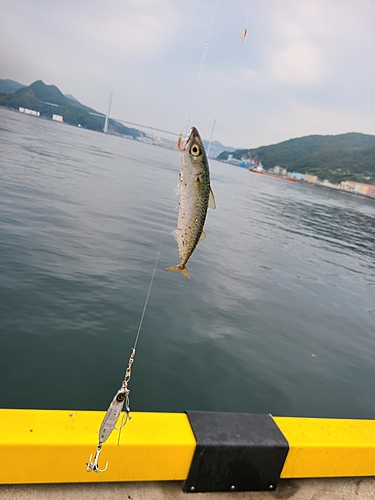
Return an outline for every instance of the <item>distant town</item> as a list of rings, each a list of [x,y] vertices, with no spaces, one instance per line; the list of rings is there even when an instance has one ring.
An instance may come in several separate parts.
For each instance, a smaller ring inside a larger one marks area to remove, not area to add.
[[[290,172],[278,165],[275,166],[266,170],[263,166],[259,156],[253,158],[247,159],[243,157],[239,160],[234,158],[233,154],[229,154],[226,160],[221,160],[221,161],[244,168],[246,168],[251,172],[280,180],[296,182],[302,181],[319,186],[342,191],[353,194],[369,198],[375,199],[375,185],[359,182],[347,180],[337,183],[333,183],[326,179],[321,180],[315,175],[311,175],[307,173]]]

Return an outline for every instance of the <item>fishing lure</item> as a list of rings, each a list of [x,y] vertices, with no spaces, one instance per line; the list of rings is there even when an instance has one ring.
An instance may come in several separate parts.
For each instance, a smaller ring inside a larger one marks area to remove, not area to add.
[[[177,146],[180,151],[185,151],[185,148],[181,146],[181,142],[183,137],[182,134],[180,134],[178,139]]]
[[[134,361],[135,353],[135,347],[133,347],[131,355],[129,359],[128,366],[126,370],[124,379],[120,388],[115,395],[111,402],[103,419],[99,432],[99,440],[94,458],[92,461],[92,453],[90,456],[89,462],[86,463],[86,468],[87,472],[93,471],[96,472],[106,472],[108,465],[108,461],[104,469],[100,469],[98,464],[99,456],[101,452],[103,444],[108,438],[114,429],[121,430],[130,418],[129,396],[130,392],[128,385],[131,375],[131,368]],[[115,427],[122,411],[122,410],[125,403],[125,414],[122,422],[119,428]]]
[[[239,36],[241,40],[241,43],[244,43],[244,41],[247,35],[248,30],[247,27],[244,29],[244,31],[242,35],[240,32]]]

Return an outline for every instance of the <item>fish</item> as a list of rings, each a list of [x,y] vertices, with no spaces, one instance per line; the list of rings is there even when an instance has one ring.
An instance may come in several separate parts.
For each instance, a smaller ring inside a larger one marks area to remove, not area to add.
[[[210,184],[210,177],[209,166],[203,142],[196,127],[192,127],[187,136],[184,147],[180,148],[182,152],[180,166],[178,189],[179,196],[177,228],[174,232],[178,247],[180,259],[180,264],[166,268],[165,271],[180,271],[190,281],[190,277],[186,265],[197,245],[206,236],[203,230],[206,218],[208,207],[212,208],[216,208],[216,202]]]

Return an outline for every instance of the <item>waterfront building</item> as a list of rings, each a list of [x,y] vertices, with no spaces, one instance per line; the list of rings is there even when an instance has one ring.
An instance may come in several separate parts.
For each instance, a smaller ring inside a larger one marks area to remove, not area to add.
[[[353,181],[345,180],[347,181],[342,181],[340,184],[340,188],[346,191],[375,198],[375,186],[369,184]]]
[[[39,117],[40,116],[40,112],[38,111],[28,109],[23,107],[19,107],[19,112],[30,115]]]
[[[305,174],[302,174],[297,172],[293,172],[291,175],[292,178],[300,180],[304,180],[305,178]]]
[[[308,174],[305,174],[304,177],[304,179],[306,182],[315,183],[313,184],[317,183],[318,179],[318,178],[319,177]]]

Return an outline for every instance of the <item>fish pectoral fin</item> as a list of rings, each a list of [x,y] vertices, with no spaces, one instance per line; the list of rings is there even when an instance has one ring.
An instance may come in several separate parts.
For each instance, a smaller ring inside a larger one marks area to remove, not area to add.
[[[177,243],[178,241],[177,229],[176,229],[174,230],[170,233],[174,238],[176,241]]]
[[[190,277],[186,267],[185,266],[177,265],[176,266],[172,266],[165,269],[165,271],[179,271],[184,275],[186,279],[190,280]]]
[[[179,237],[181,233],[182,229],[178,227],[177,228],[173,230],[170,234],[173,236],[177,243],[179,242]]]
[[[198,242],[199,243],[206,238],[206,235],[204,231],[202,229],[202,232]]]
[[[214,195],[212,190],[210,186],[209,197],[208,206],[209,208],[216,209],[216,204]]]

